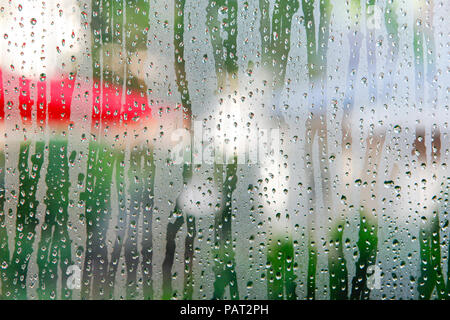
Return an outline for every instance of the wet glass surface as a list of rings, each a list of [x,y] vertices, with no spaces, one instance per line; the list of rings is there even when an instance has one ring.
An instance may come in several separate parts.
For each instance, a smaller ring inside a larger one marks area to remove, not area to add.
[[[0,299],[448,299],[450,295],[448,194],[449,190],[449,62],[448,58],[450,2],[442,0],[200,0],[0,1]]]

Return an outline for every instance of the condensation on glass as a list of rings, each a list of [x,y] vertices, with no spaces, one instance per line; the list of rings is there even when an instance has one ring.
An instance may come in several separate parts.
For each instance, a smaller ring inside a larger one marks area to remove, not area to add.
[[[128,0],[14,1],[0,0],[0,298],[4,299],[435,299],[450,297],[448,190],[449,186],[449,99],[448,20],[450,4],[443,0],[200,0]]]

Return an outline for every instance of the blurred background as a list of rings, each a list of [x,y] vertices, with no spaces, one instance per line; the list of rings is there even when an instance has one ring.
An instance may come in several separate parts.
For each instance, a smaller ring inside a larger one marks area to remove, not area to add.
[[[230,0],[176,0],[0,1],[0,299],[448,299],[450,295],[448,207],[449,174],[448,163],[449,76],[447,2],[432,0],[261,0],[257,2]]]

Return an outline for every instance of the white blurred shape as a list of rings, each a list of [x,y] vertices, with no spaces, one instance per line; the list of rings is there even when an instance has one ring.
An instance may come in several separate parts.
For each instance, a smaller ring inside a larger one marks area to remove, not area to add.
[[[48,0],[44,1],[14,1],[0,0],[0,5],[3,9],[0,13],[0,65],[2,69],[22,75],[28,78],[38,78],[42,73],[49,77],[58,71],[71,72],[76,61],[77,54],[80,50],[80,43],[79,39],[81,31],[81,14],[76,1],[67,0],[63,1]]]

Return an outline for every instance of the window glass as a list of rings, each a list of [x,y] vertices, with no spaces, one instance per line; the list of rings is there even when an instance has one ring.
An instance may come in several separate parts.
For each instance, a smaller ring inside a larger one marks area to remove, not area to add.
[[[448,192],[449,188],[448,149],[449,90],[448,21],[450,2],[435,0],[198,0],[76,0],[16,1],[0,0],[0,297],[4,299],[289,299],[441,299],[450,297]]]

